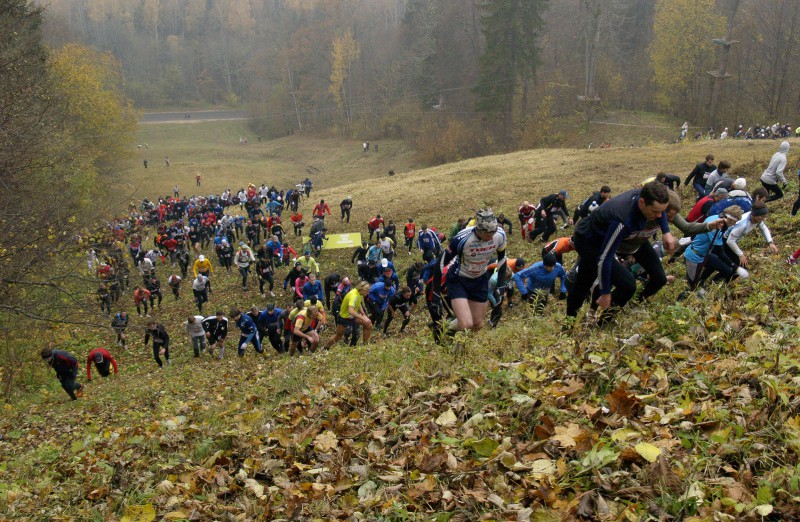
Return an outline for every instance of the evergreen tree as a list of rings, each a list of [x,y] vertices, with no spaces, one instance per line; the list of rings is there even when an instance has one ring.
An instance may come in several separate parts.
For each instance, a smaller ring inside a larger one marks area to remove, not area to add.
[[[525,110],[527,103],[527,81],[535,76],[536,70],[540,62],[540,51],[538,44],[544,25],[542,16],[548,4],[547,0],[483,0],[482,8],[481,26],[486,42],[485,50],[479,59],[480,81],[474,92],[478,95],[477,110],[496,118],[501,117],[507,130],[513,115],[513,106],[515,94],[522,88],[522,109]]]

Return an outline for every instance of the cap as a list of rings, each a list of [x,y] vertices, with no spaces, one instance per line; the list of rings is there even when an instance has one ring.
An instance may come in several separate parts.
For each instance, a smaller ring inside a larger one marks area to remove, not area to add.
[[[566,190],[562,190],[557,193],[561,196],[565,197],[564,198],[565,200],[568,196],[568,194]]]
[[[742,209],[737,205],[731,205],[724,210],[721,215],[724,217],[734,219],[738,221],[742,218]]]
[[[496,232],[498,227],[497,220],[491,208],[480,209],[476,214],[476,232]]]
[[[388,267],[388,263],[389,263],[388,259],[385,258],[381,260],[381,266],[385,268]]]
[[[270,312],[274,311],[275,307],[275,304],[273,303],[269,303],[266,305],[266,309],[269,313]]]
[[[719,196],[723,196],[727,197],[728,193],[728,190],[723,187],[719,187],[721,188],[716,189],[714,193]]]
[[[526,261],[524,258],[520,257],[519,256],[516,260],[516,262],[515,266],[518,268],[520,268],[526,265]]]
[[[98,353],[95,354],[94,359],[95,363],[99,363],[98,364],[102,363],[104,358],[102,354],[98,352]]]
[[[296,261],[294,266],[302,266],[302,264],[298,261]]]
[[[744,190],[746,187],[746,179],[744,178],[737,178],[732,184],[732,188],[738,190]]]
[[[202,262],[205,261],[205,256],[203,255],[199,255],[198,260]]]

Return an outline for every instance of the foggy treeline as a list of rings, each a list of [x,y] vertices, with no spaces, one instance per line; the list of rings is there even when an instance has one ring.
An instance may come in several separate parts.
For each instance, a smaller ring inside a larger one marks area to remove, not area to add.
[[[127,92],[138,108],[183,107],[224,104],[245,106],[257,117],[258,131],[277,136],[291,130],[335,130],[359,136],[407,136],[433,129],[440,136],[450,132],[455,142],[486,141],[487,132],[509,146],[545,140],[549,120],[578,112],[628,109],[664,112],[703,125],[767,124],[791,119],[800,102],[798,51],[800,2],[794,0],[406,0],[47,0],[47,39],[56,47],[73,39],[111,53],[121,62]],[[718,71],[723,60],[728,78],[716,80],[708,71]]]

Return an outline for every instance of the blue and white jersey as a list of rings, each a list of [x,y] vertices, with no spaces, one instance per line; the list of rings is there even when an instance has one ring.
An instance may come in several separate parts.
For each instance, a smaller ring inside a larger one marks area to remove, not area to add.
[[[482,241],[475,232],[475,227],[468,227],[460,232],[451,239],[450,244],[442,258],[441,265],[442,270],[454,259],[453,265],[448,272],[465,278],[474,279],[481,277],[486,273],[488,264],[505,252],[506,244],[506,232],[500,226],[489,241]]]

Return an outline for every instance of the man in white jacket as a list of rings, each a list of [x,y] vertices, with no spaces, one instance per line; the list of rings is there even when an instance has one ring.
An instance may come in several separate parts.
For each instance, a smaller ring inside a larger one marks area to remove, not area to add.
[[[784,174],[784,170],[787,163],[787,156],[790,146],[789,141],[783,141],[780,146],[779,151],[775,153],[772,157],[768,167],[762,174],[760,178],[763,186],[771,193],[766,202],[773,201],[782,198],[784,194],[781,188],[778,184],[780,182],[785,189],[787,182]]]
[[[194,357],[199,357],[201,352],[205,351],[206,347],[206,338],[205,331],[202,324],[204,317],[199,315],[189,315],[186,323],[184,323],[188,334],[192,342],[193,347]]]
[[[730,251],[730,256],[732,260],[738,258],[739,266],[744,267],[748,266],[748,260],[744,253],[738,244],[739,240],[755,228],[758,227],[765,239],[772,254],[778,254],[778,249],[773,240],[770,231],[765,222],[768,211],[765,203],[754,203],[751,211],[744,214],[740,220],[729,230],[725,245]]]

